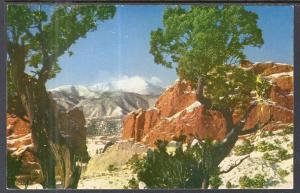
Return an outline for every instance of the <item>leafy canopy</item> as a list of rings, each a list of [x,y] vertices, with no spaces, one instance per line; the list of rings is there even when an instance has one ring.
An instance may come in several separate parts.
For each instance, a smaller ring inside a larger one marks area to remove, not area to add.
[[[71,55],[74,54],[68,49],[80,38],[85,38],[87,33],[97,29],[97,23],[112,18],[114,15],[116,10],[114,6],[97,6],[93,5],[89,6],[83,5],[61,5],[53,6],[21,5],[9,5],[8,8],[7,24],[8,46],[8,65],[12,65],[14,58],[15,60],[13,53],[16,45],[24,48],[25,52],[25,65],[31,71],[30,74],[44,81],[55,77],[56,74],[61,70],[58,62],[58,58],[67,52]]]
[[[200,76],[204,85],[203,95],[212,101],[213,105],[219,108],[234,108],[238,105],[241,106],[250,100],[250,92],[256,89],[261,96],[265,91],[264,87],[259,85],[267,83],[263,80],[258,82],[256,76],[251,72],[243,70],[236,65],[246,58],[243,49],[247,46],[261,46],[263,42],[261,30],[257,26],[257,21],[258,17],[255,13],[248,11],[242,6],[231,6],[192,6],[188,8],[184,8],[179,6],[173,6],[166,9],[163,18],[163,28],[159,28],[151,32],[150,51],[153,55],[156,63],[169,68],[175,67],[180,78],[190,81],[195,87]]]

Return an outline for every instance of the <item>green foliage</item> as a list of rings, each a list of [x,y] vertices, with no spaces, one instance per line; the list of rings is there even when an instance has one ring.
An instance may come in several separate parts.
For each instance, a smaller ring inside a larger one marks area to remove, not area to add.
[[[267,152],[265,153],[264,153],[262,158],[265,160],[269,161],[271,163],[275,163],[279,161],[279,159],[274,155]]]
[[[215,176],[211,176],[210,179],[210,185],[212,189],[218,189],[219,187],[220,186],[221,186],[223,182],[222,182],[221,178],[217,175]]]
[[[291,155],[289,155],[287,150],[285,149],[279,149],[276,155],[278,158],[278,159],[282,161],[283,160],[285,160],[291,158]]]
[[[119,168],[116,167],[112,164],[110,164],[107,168],[108,171],[111,172],[115,171]]]
[[[262,138],[270,136],[273,136],[275,134],[271,131],[263,130],[262,131],[260,134],[261,139]]]
[[[126,164],[130,166],[131,169],[135,172],[137,172],[137,169],[141,168],[142,166],[141,164],[143,163],[139,160],[143,158],[140,156],[138,155],[140,154],[134,154],[127,162]]]
[[[266,184],[267,181],[266,180],[264,176],[265,175],[260,174],[256,174],[253,178],[251,178],[247,176],[242,176],[239,180],[239,184],[241,188],[263,188]]]
[[[290,125],[286,125],[288,126],[284,129],[283,130],[281,133],[278,133],[283,136],[290,134],[293,134],[294,132],[294,125],[292,124],[288,124]]]
[[[44,78],[45,80],[53,78],[61,69],[58,63],[58,58],[67,52],[72,56],[72,52],[68,49],[80,38],[84,38],[87,33],[97,29],[97,22],[103,21],[111,18],[114,16],[116,8],[113,6],[105,6],[69,5],[60,5],[52,6],[46,5],[34,6],[29,4],[27,5],[8,5],[7,10],[7,26],[8,48],[8,66],[15,65],[19,53],[15,53],[17,46],[24,47],[26,51],[23,59],[26,67],[30,67],[32,73],[26,72],[31,75]],[[23,68],[20,62],[19,64],[21,69]]]
[[[251,153],[254,149],[254,145],[251,144],[250,140],[246,139],[246,141],[245,139],[241,145],[239,145],[235,146],[234,149],[234,154],[239,156],[241,155],[245,155]]]
[[[217,174],[218,168],[214,168],[206,164],[213,164],[209,153],[213,144],[212,141],[208,140],[204,141],[202,146],[198,145],[194,145],[188,144],[186,149],[183,152],[183,148],[182,141],[175,151],[176,153],[168,154],[166,147],[168,142],[158,140],[156,143],[157,148],[153,150],[149,149],[146,156],[142,158],[135,156],[127,163],[130,163],[133,169],[137,174],[138,180],[144,182],[147,188],[197,188],[201,187],[201,183],[203,179],[206,174],[213,178],[211,179],[216,188],[220,182],[218,181]],[[210,172],[210,176],[207,172]]]
[[[276,139],[275,138],[274,143],[279,145],[280,143],[281,145],[282,141],[278,139]]]
[[[10,188],[16,188],[15,181],[16,181],[16,177],[20,172],[21,165],[21,161],[18,159],[14,157],[9,153],[7,153],[7,187]]]
[[[278,149],[279,147],[276,146],[271,143],[270,143],[263,141],[259,143],[258,144],[255,148],[255,150],[262,152],[270,151]]]
[[[227,189],[229,189],[233,188],[233,186],[231,182],[229,181],[227,181],[226,186]]]
[[[274,163],[278,162],[291,158],[292,155],[288,154],[288,151],[282,148],[278,148],[277,152],[273,154],[268,153],[268,152],[263,154],[263,159],[264,159],[270,162],[270,163]]]
[[[180,78],[191,81],[195,87],[200,76],[202,78],[202,82],[205,86],[204,96],[212,101],[212,105],[219,108],[228,108],[230,109],[239,108],[243,111],[246,105],[253,99],[250,91],[256,90],[256,98],[259,99],[267,95],[270,87],[268,82],[261,77],[257,77],[252,72],[243,70],[237,66],[245,57],[243,49],[248,46],[261,46],[263,42],[261,30],[257,26],[257,22],[258,16],[254,13],[245,9],[243,6],[230,5],[222,6],[201,6],[195,5],[188,8],[184,8],[179,6],[172,6],[167,8],[164,13],[163,20],[163,27],[151,32],[150,51],[153,55],[156,63],[169,68],[175,67]]]
[[[286,170],[280,168],[279,170],[278,168],[277,174],[282,178],[287,177],[285,176],[289,175],[289,172]]]
[[[128,182],[128,186],[124,186],[123,188],[126,189],[139,189],[139,184],[138,180],[136,180],[133,176],[132,179],[131,178]]]

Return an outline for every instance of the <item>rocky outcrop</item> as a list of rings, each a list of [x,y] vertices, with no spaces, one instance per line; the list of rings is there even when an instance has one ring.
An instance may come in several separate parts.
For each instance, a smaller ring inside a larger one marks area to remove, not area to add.
[[[26,183],[36,182],[39,183],[41,182],[41,175],[40,166],[38,160],[35,155],[33,145],[31,134],[31,130],[30,126],[29,121],[26,116],[21,118],[11,113],[7,113],[7,128],[6,132],[7,136],[7,147],[9,154],[21,161],[21,164],[19,174],[17,177],[17,181],[23,184]],[[83,114],[81,110],[75,108],[67,112],[60,111],[58,115],[59,119],[59,129],[65,141],[71,149],[72,152],[77,156],[82,158],[82,160],[90,159],[87,152],[86,141],[86,136],[85,119]]]
[[[40,173],[40,167],[37,159],[34,155],[33,150],[33,144],[31,136],[31,130],[29,126],[29,122],[26,116],[22,118],[22,119],[12,114],[7,114],[7,128],[6,132],[7,138],[7,149],[9,154],[21,161],[19,173],[21,174],[17,177],[17,181],[24,183],[27,181],[39,181]]]
[[[188,139],[196,135],[200,137],[208,137],[218,140],[223,139],[227,132],[224,119],[219,112],[205,110],[201,104],[197,101],[195,92],[187,81],[176,81],[176,83],[167,89],[158,99],[154,107],[147,110],[140,109],[130,113],[123,119],[123,139],[134,138],[135,141],[140,141],[146,144],[153,145],[157,139],[170,140],[181,134],[187,135]],[[257,123],[263,123],[269,120],[272,115],[274,122],[281,123],[289,123],[293,122],[294,109],[293,104],[294,97],[293,92],[294,88],[293,83],[293,66],[270,62],[252,64],[251,62],[247,61],[240,65],[246,70],[251,70],[255,73],[267,77],[272,83],[272,88],[270,94],[270,98],[273,102],[269,104],[260,105],[252,110],[246,124],[245,129],[253,127]],[[236,119],[240,116],[237,113]]]

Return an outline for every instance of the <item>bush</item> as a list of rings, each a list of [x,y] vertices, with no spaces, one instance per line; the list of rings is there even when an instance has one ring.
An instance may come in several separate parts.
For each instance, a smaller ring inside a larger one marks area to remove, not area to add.
[[[131,169],[135,172],[136,172],[136,169],[140,167],[139,164],[141,164],[140,158],[141,159],[142,159],[138,154],[134,154],[127,162],[126,164],[130,166]]]
[[[273,141],[277,144],[281,144],[283,142],[281,140],[277,139],[276,139]]]
[[[287,150],[283,149],[282,149],[278,150],[278,151],[276,155],[279,159],[280,161],[285,160],[291,158],[291,155],[289,155]]]
[[[231,182],[229,181],[227,181],[226,186],[227,189],[229,189],[233,188],[233,186]]]
[[[270,162],[271,163],[275,163],[279,161],[280,160],[276,157],[274,156],[276,155],[272,155],[268,153],[264,153],[262,158],[265,160]]]
[[[174,153],[168,154],[166,147],[169,142],[158,140],[156,143],[157,148],[153,150],[149,149],[146,156],[139,159],[138,156],[134,156],[129,162],[133,170],[137,173],[137,177],[139,181],[144,182],[147,188],[199,188],[202,186],[202,182],[204,178],[205,172],[209,172],[208,176],[214,176],[214,178],[209,179],[213,184],[214,187],[219,187],[220,181],[214,173],[214,168],[203,168],[208,165],[202,162],[209,161],[210,164],[211,161],[208,155],[211,147],[213,143],[209,140],[204,141],[202,146],[197,145],[191,146],[191,144],[188,144],[184,152],[183,149],[183,141],[178,145]],[[217,167],[215,170],[219,170]]]
[[[210,185],[212,189],[218,189],[219,187],[220,186],[221,186],[223,182],[222,181],[220,177],[218,176],[212,176],[210,179]]]
[[[9,153],[7,153],[7,187],[10,188],[16,188],[15,181],[16,181],[16,177],[20,172],[21,165],[21,161],[18,159],[14,157]]]
[[[278,175],[282,178],[286,177],[289,173],[288,171],[280,168],[277,172]]]
[[[110,164],[107,169],[110,173],[111,172],[118,170],[116,169],[119,169],[112,164]]]
[[[278,149],[279,148],[271,143],[269,143],[267,142],[263,141],[261,142],[254,148],[258,151],[263,152],[270,151]]]
[[[138,180],[137,180],[133,177],[132,179],[128,181],[128,188],[133,189],[139,189],[139,184]]]
[[[266,181],[267,182],[262,174],[257,174],[252,178],[251,178],[247,176],[243,176],[239,179],[239,183],[241,188],[262,188],[266,185]]]
[[[288,151],[282,148],[279,148],[277,152],[275,153],[277,154],[273,154],[265,153],[263,155],[263,159],[264,159],[272,163],[274,163],[285,160],[291,158],[291,155],[288,154]]]
[[[270,136],[273,136],[275,134],[271,131],[262,130],[261,134],[260,132],[260,137],[262,138]]]
[[[250,140],[247,140],[247,139],[243,141],[242,145],[236,145],[238,146],[234,147],[234,151],[235,155],[241,156],[239,155],[245,155],[250,153],[254,150],[254,146],[251,144]]]
[[[280,135],[284,135],[283,136],[285,135],[292,134],[294,133],[294,125],[292,124],[290,124],[284,129],[283,130],[280,134]]]

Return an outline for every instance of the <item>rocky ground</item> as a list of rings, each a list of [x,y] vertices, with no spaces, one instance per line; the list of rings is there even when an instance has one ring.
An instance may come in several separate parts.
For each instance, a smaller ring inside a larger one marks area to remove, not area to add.
[[[240,180],[244,175],[250,178],[254,178],[256,174],[261,174],[265,181],[262,188],[266,188],[275,189],[279,188],[288,189],[293,188],[293,134],[286,132],[283,130],[278,130],[276,131],[271,131],[259,132],[254,135],[246,136],[246,138],[240,138],[234,149],[228,157],[224,159],[220,166],[221,170],[226,170],[233,164],[248,155],[250,156],[242,162],[239,166],[227,173],[221,175],[222,185],[218,188],[223,189],[232,188],[236,189],[247,188],[259,188],[257,187],[242,187]],[[111,146],[105,153],[95,154],[91,159],[81,177],[78,187],[80,189],[122,189],[126,186],[128,186],[128,181],[136,176],[130,169],[128,165],[126,164],[133,154],[146,152],[147,147],[139,143],[135,144],[131,141],[122,140],[124,141],[117,141],[115,145]],[[245,139],[250,141],[254,150],[243,155],[236,153],[238,147],[245,146],[243,143]],[[285,157],[276,157],[279,149],[288,151]],[[170,143],[169,148],[171,152],[174,148]],[[88,150],[95,149],[95,147],[88,146]],[[266,158],[265,154],[269,154],[271,158]],[[140,183],[140,188],[144,188],[143,183]],[[272,160],[273,158],[278,160]]]
[[[257,174],[262,175],[265,182],[261,188],[276,189],[288,189],[293,188],[293,136],[292,131],[288,132],[281,129],[280,130],[272,131],[259,132],[254,135],[250,135],[243,138],[239,139],[235,147],[229,156],[224,159],[220,166],[221,170],[226,170],[233,164],[237,162],[244,157],[250,155],[239,166],[229,172],[220,176],[222,183],[219,189],[227,189],[256,188],[254,187],[245,187],[241,185],[240,179],[245,176],[253,179]],[[117,136],[98,136],[88,137],[87,142],[88,151],[91,157],[91,159],[87,165],[83,167],[83,171],[78,185],[78,189],[123,189],[127,186],[129,180],[136,176],[127,164],[128,160],[135,154],[144,154],[148,147],[140,143],[135,143],[131,140],[122,140]],[[35,184],[27,186],[27,189],[42,189],[41,185]],[[278,149],[287,151],[285,156],[278,157]],[[247,152],[249,148],[243,142],[248,139],[252,148],[251,152]],[[111,141],[115,143],[108,147],[106,151],[102,153],[104,146]],[[170,143],[168,147],[169,152],[174,151],[174,144]],[[139,188],[144,188],[144,184],[140,181]],[[269,158],[264,155],[266,154],[272,155]],[[24,184],[18,187],[24,189]],[[58,188],[61,186],[58,183]]]
[[[286,133],[282,130],[278,130],[273,132],[269,136],[265,136],[260,132],[253,136],[249,137],[251,144],[253,144],[254,150],[250,153],[250,157],[244,160],[239,166],[232,170],[228,173],[221,175],[222,182],[221,189],[230,188],[251,188],[249,187],[242,187],[240,182],[241,177],[246,176],[253,178],[258,174],[263,175],[265,182],[262,188],[289,189],[293,188],[293,134],[289,133],[290,134]],[[241,155],[239,156],[235,155],[235,151],[231,151],[233,152],[228,157],[224,159],[220,166],[222,170],[225,170],[238,160],[244,157],[246,155]],[[278,154],[279,147],[282,151],[286,150],[288,152],[282,156]],[[242,144],[243,140],[239,140],[236,147]]]
[[[107,142],[103,137],[96,137],[88,140],[88,151],[92,153],[93,156],[84,170],[82,174],[78,185],[78,189],[123,189],[128,183],[131,178],[135,176],[127,165],[127,161],[135,154],[138,154],[146,152],[147,148],[146,146],[139,143],[135,143],[129,140],[120,140],[116,141],[114,145],[110,146],[104,153],[93,154],[98,149],[101,153],[103,148]]]

